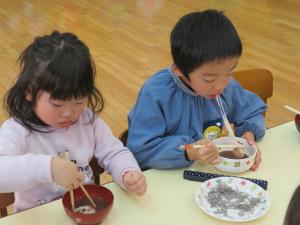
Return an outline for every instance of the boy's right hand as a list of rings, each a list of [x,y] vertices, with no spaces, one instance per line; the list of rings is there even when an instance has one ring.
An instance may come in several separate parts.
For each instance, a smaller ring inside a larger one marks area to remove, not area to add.
[[[192,144],[197,145],[203,145],[203,147],[194,149],[194,148],[185,151],[187,151],[188,158],[191,160],[199,160],[205,163],[212,164],[216,164],[220,162],[219,153],[219,152],[215,144],[208,140],[200,140]]]
[[[78,170],[77,166],[72,162],[66,159],[61,158],[56,156],[53,156],[51,162],[51,173],[53,181],[60,186],[61,186],[67,190],[71,190],[77,188],[84,179],[84,174]]]

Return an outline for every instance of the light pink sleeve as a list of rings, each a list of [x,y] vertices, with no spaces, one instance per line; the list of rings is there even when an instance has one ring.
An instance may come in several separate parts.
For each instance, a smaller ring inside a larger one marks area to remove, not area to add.
[[[96,143],[95,150],[95,156],[98,160],[99,164],[107,170],[112,176],[117,183],[124,188],[123,181],[122,183],[122,178],[125,173],[130,170],[136,170],[140,171],[138,164],[130,150],[123,145],[122,142],[113,135],[111,130],[105,122],[99,118],[96,118],[94,126],[94,131]]]
[[[3,125],[0,130],[0,192],[13,192],[28,189],[42,183],[48,183],[52,182],[50,167],[52,155],[36,155],[29,153],[26,149],[26,140],[28,135],[22,127],[16,122],[11,120],[7,120]]]

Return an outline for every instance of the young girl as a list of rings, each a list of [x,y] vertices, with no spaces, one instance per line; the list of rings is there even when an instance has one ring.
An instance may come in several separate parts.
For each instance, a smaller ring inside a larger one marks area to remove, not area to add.
[[[112,133],[110,129],[103,120],[96,116],[103,108],[103,100],[100,92],[95,86],[95,67],[87,46],[72,33],[60,33],[56,31],[49,35],[37,37],[31,45],[24,50],[20,57],[21,67],[21,72],[16,82],[6,95],[5,100],[5,108],[11,117],[3,123],[0,132],[0,163],[1,167],[0,186],[0,192],[15,192],[15,212],[45,203],[58,198],[66,191],[78,187],[80,183],[93,183],[93,175],[89,163],[94,155],[98,160],[99,164],[109,172],[117,183],[125,189],[138,195],[144,194],[146,190],[146,181],[137,163],[132,154]],[[69,153],[70,161],[61,157],[66,149]]]

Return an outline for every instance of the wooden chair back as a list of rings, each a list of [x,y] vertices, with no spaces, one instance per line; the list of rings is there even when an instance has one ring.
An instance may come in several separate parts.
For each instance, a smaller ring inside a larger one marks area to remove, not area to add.
[[[7,210],[7,206],[11,205],[11,203],[12,205],[15,199],[14,197],[14,193],[0,193],[0,218],[6,216],[7,216],[8,212]]]
[[[273,77],[272,73],[268,70],[264,69],[250,69],[252,70],[247,70],[235,72],[234,74],[234,78],[239,82],[242,87],[256,94],[266,103],[267,103],[268,98],[270,98],[273,94]]]
[[[90,166],[92,169],[95,181],[95,185],[96,184],[100,185],[100,176],[99,178],[100,174],[102,174],[104,171],[105,170],[101,167],[99,165],[96,158],[94,157],[93,157],[90,162],[90,164],[89,162]]]

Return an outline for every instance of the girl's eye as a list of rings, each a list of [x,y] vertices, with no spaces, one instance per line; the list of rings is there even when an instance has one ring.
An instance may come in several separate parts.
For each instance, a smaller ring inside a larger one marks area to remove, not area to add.
[[[85,102],[76,102],[77,105],[81,105]]]
[[[54,107],[61,107],[62,105],[61,104],[51,103]]]

